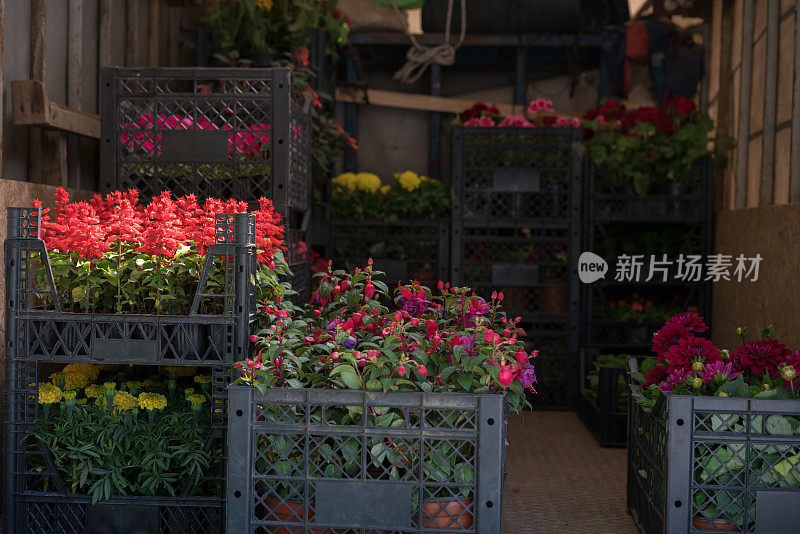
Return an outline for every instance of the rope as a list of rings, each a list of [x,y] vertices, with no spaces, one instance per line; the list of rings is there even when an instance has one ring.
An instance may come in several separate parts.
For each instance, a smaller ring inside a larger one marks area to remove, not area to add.
[[[429,66],[434,63],[447,66],[454,64],[456,51],[463,43],[466,32],[466,0],[460,0],[461,10],[461,24],[459,40],[454,45],[450,43],[451,22],[454,0],[449,0],[448,4],[444,43],[431,47],[422,46],[410,31],[406,17],[402,14],[395,1],[390,0],[395,11],[402,21],[406,35],[411,39],[412,47],[406,52],[407,61],[405,65],[395,73],[393,78],[407,84],[412,84],[417,81]]]

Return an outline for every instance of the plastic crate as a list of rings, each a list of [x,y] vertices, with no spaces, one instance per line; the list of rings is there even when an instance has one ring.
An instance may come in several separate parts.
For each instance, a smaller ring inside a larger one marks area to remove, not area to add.
[[[293,96],[293,82],[289,69],[181,68],[133,68],[105,67],[101,70],[101,172],[107,181],[104,185],[107,190],[136,188],[146,200],[166,189],[177,195],[194,194],[201,198],[209,197],[228,198],[252,202],[263,196],[270,198],[281,215],[287,218],[290,210],[307,211],[310,206],[311,182],[311,129],[309,116]]]
[[[499,534],[505,461],[506,403],[503,395],[364,391],[272,388],[260,393],[250,386],[230,389],[227,507],[227,532],[426,532],[451,532],[454,527],[465,533]],[[458,478],[451,469],[436,471],[436,463],[452,459],[459,473],[470,470],[475,476]],[[335,424],[332,420],[345,411],[354,415],[352,424]],[[391,413],[397,423],[391,426],[378,426],[378,421]]]
[[[800,519],[800,480],[795,456],[800,448],[800,401],[739,398],[703,397],[662,394],[651,411],[631,401],[629,428],[627,506],[643,534],[725,532],[787,534],[796,532]]]
[[[580,359],[581,390],[578,394],[577,410],[578,414],[602,447],[626,447],[627,440],[628,405],[629,401],[628,374],[627,368],[604,366],[599,366],[598,383],[590,393],[589,388],[593,386],[587,382],[587,378],[594,363],[595,358],[600,355],[600,351],[596,349],[582,349]]]
[[[416,280],[429,287],[434,287],[439,280],[446,280],[448,271],[449,226],[447,221],[435,220],[360,220],[332,219],[330,223],[331,259],[335,268],[351,270],[357,267],[365,267],[369,258],[373,259],[375,269],[386,273],[385,280],[391,289],[399,282],[404,283],[410,280]]]
[[[287,262],[292,274],[288,279],[297,295],[293,296],[292,299],[295,304],[301,306],[309,302],[310,296],[311,277],[310,268],[310,257],[309,246],[307,242],[307,232],[300,229],[288,229],[284,232],[286,237],[285,242],[288,251],[286,257]]]
[[[452,177],[454,197],[453,208],[454,233],[463,224],[487,225],[505,227],[530,227],[543,224],[566,226],[579,222],[582,158],[582,130],[574,128],[517,128],[453,127],[453,166]]]
[[[7,336],[7,360],[128,364],[202,365],[231,364],[242,359],[248,353],[250,328],[255,321],[255,293],[251,277],[256,267],[255,216],[250,214],[217,214],[215,228],[216,244],[209,246],[189,315],[107,314],[65,312],[61,310],[45,245],[39,238],[40,211],[33,208],[8,208],[8,238],[5,243]],[[206,294],[206,283],[211,272],[218,265],[224,273],[224,292]],[[198,313],[201,303],[218,301],[221,314],[207,315]],[[49,282],[43,287],[37,287],[34,272],[39,263]]]
[[[202,479],[190,479],[175,496],[115,496],[93,504],[90,496],[72,493],[66,486],[49,450],[43,441],[31,439],[31,434],[37,432],[40,408],[37,403],[40,374],[46,379],[45,362],[11,360],[6,362],[6,414],[4,462],[4,531],[22,534],[38,534],[44,532],[84,534],[99,534],[107,532],[147,532],[163,534],[180,534],[200,532],[222,532],[224,528],[225,455],[227,414],[227,387],[230,378],[228,366],[218,365],[207,367],[212,376],[210,404],[211,418],[210,432],[205,439],[204,450],[211,454],[211,463]],[[190,490],[197,481],[204,485],[196,494]]]

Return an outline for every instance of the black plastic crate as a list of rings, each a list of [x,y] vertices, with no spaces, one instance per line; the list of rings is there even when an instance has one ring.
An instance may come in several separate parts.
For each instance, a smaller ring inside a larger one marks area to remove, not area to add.
[[[366,532],[451,532],[454,527],[463,532],[487,534],[499,533],[505,460],[506,402],[502,395],[399,392],[389,393],[342,390],[272,388],[260,393],[247,386],[230,389],[227,507],[227,532],[236,532]],[[354,418],[348,425],[335,424],[334,419],[348,412]],[[456,468],[437,468],[443,461]],[[397,424],[384,424],[390,419]]]
[[[228,198],[252,202],[263,196],[270,198],[280,214],[286,218],[291,210],[306,211],[310,206],[311,182],[311,128],[309,116],[294,97],[292,77],[289,69],[181,68],[135,68],[105,67],[101,70],[101,171],[106,180],[104,187],[108,190],[136,188],[145,200],[167,189],[177,196],[194,194],[201,198],[209,197]]]
[[[375,269],[385,272],[386,283],[391,287],[396,286],[398,282],[405,283],[412,279],[433,288],[439,280],[446,280],[449,268],[448,254],[449,246],[449,225],[447,221],[435,220],[409,220],[405,219],[381,220],[333,219],[330,223],[331,259],[335,268],[348,270],[366,266],[368,259],[373,258]]]
[[[40,211],[34,208],[8,208],[8,238],[5,243],[7,347],[6,358],[12,360],[129,364],[196,365],[232,364],[248,355],[250,330],[255,321],[255,293],[251,276],[256,267],[255,216],[250,214],[217,214],[215,225],[216,244],[209,246],[189,315],[105,314],[65,312],[61,308],[44,242],[39,239]],[[223,270],[224,285],[222,293],[206,293],[210,272],[216,268]],[[197,313],[202,303],[218,301],[221,314],[209,315]],[[40,288],[36,282],[37,264],[46,274],[47,283]]]
[[[589,377],[598,357],[601,353],[596,349],[582,349],[580,357],[580,364],[581,389],[578,394],[577,411],[584,423],[602,447],[625,447],[627,443],[627,430],[629,393],[627,365],[623,367],[599,365],[596,383],[590,383]]]
[[[454,197],[453,207],[454,239],[462,223],[507,227],[523,227],[546,223],[550,225],[559,224],[563,226],[574,224],[579,217],[580,199],[582,158],[582,130],[577,128],[517,128],[453,127],[453,163],[452,178]]]
[[[524,317],[518,325],[526,331],[525,343],[527,352],[538,349],[539,355],[533,363],[536,368],[537,381],[535,386],[537,393],[529,397],[534,410],[545,409],[565,410],[575,408],[578,364],[572,341],[575,336],[569,332],[576,327],[563,318],[549,318],[538,317],[534,320]]]
[[[646,534],[721,532],[788,534],[796,532],[800,519],[800,480],[796,456],[800,443],[800,401],[739,398],[705,397],[662,394],[651,411],[631,401],[629,426],[627,504],[641,532]]]
[[[229,367],[221,365],[205,367],[211,374],[211,398],[207,409],[211,411],[211,426],[202,448],[210,455],[211,463],[202,479],[196,478],[187,481],[176,496],[113,496],[93,504],[90,496],[72,493],[66,485],[50,451],[42,440],[30,438],[39,428],[38,384],[41,377],[47,378],[46,362],[9,360],[6,364],[6,413],[4,463],[4,531],[22,534],[54,533],[99,534],[110,532],[147,532],[163,534],[183,534],[199,532],[222,532],[224,528],[225,453],[227,414],[227,386],[230,380]],[[202,490],[192,492],[194,483],[202,483]]]
[[[293,290],[298,293],[291,298],[296,304],[301,306],[309,302],[310,296],[311,277],[310,268],[310,249],[307,240],[308,232],[301,229],[285,229],[285,244],[287,248],[286,260],[292,274],[288,280],[291,284]]]

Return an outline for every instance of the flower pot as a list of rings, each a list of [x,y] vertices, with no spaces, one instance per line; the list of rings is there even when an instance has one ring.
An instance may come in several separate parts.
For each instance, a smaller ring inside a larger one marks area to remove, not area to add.
[[[470,528],[473,523],[473,513],[470,511],[473,503],[473,498],[462,498],[458,499],[445,499],[423,502],[423,523],[422,528],[432,528],[452,530],[465,530]],[[418,521],[415,514],[415,522]]]
[[[720,519],[711,521],[701,516],[694,517],[692,522],[695,529],[703,531],[730,532],[740,532],[740,529],[734,524],[732,524],[728,521]]]
[[[271,510],[272,515],[279,521],[287,523],[302,523],[305,503],[301,501],[289,499],[283,499],[276,497],[267,497],[264,504],[267,509]],[[278,526],[264,527],[264,532],[268,534],[305,534],[304,526],[293,527]],[[337,534],[341,531],[330,529],[316,529],[308,528],[308,534]],[[308,507],[308,519],[310,523],[314,515],[314,511],[313,507]]]
[[[568,306],[568,288],[565,280],[551,279],[545,279],[538,291],[539,311],[549,313],[566,313]]]

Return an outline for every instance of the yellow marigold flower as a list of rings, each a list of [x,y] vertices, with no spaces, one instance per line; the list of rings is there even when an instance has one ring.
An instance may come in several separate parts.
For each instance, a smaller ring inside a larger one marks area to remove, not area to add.
[[[114,397],[113,404],[116,410],[121,412],[125,411],[130,410],[139,406],[138,399],[126,391],[119,391]]]
[[[66,374],[71,373],[80,373],[87,377],[90,382],[95,380],[99,377],[100,369],[98,365],[95,365],[83,363],[72,363],[67,365],[63,368],[62,372]]]
[[[80,405],[86,405],[88,401],[88,399],[86,398],[81,398],[77,399],[77,404]]]
[[[345,188],[349,191],[355,191],[357,182],[356,175],[350,172],[346,172],[332,179],[332,182],[337,185],[341,186]]]
[[[421,181],[421,182],[425,182],[430,181],[430,178],[428,176],[424,175],[420,175],[419,177]]]
[[[136,390],[142,389],[143,385],[143,381],[133,380],[129,380],[131,381],[126,381],[122,383],[122,387],[125,391]]]
[[[66,401],[67,400],[75,399],[77,394],[74,390],[63,391],[63,397]]]
[[[383,194],[387,194],[390,192],[391,188],[391,186],[389,185],[385,185],[380,188],[380,192]]]
[[[50,383],[41,383],[39,386],[38,403],[45,405],[52,404],[60,402],[63,396],[62,390],[56,386]]]
[[[395,178],[399,184],[402,188],[408,191],[412,191],[418,188],[422,181],[417,173],[410,171],[405,171],[401,173],[395,174]]]
[[[68,373],[64,373],[65,387],[66,390],[75,390],[84,388],[88,385],[90,381],[88,377],[82,373],[78,372],[70,372]]]
[[[162,394],[146,392],[139,395],[138,400],[138,404],[140,408],[150,411],[164,409],[167,405],[167,399]]]
[[[116,382],[107,382],[103,383],[103,388],[106,390],[116,390]]]
[[[145,379],[142,383],[142,387],[146,389],[154,389],[160,387],[161,383],[152,379],[148,378],[149,379]]]
[[[366,173],[365,172],[356,174],[356,188],[359,190],[374,193],[378,191],[382,185],[380,178],[376,175],[372,173]]]
[[[85,394],[87,398],[96,398],[102,396],[100,395],[105,395],[105,390],[104,386],[97,384],[91,384],[85,388]]]
[[[255,0],[255,6],[266,11],[270,11],[272,9],[273,5],[273,0]]]
[[[202,384],[207,384],[211,383],[211,375],[196,375],[193,379],[195,383]]]
[[[199,405],[203,404],[206,400],[206,398],[202,395],[194,394],[187,397],[187,401],[188,401],[193,405]]]

